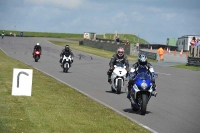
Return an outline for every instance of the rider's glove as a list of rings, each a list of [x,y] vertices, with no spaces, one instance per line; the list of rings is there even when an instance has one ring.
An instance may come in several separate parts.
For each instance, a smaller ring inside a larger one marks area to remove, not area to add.
[[[60,59],[59,62],[62,63],[62,59]]]
[[[110,69],[107,73],[107,75],[111,75],[112,73],[112,71]]]
[[[154,82],[152,86],[154,88],[156,88],[156,84]]]

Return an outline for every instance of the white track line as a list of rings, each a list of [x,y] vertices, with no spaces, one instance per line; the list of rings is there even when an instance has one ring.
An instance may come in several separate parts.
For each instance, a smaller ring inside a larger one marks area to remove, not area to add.
[[[121,115],[136,123],[146,129],[152,132],[153,133],[159,133],[150,128],[137,121],[136,120],[131,118],[125,114],[124,114],[121,112],[112,107],[101,101],[95,98],[80,90],[75,87],[72,87],[74,86],[68,84],[61,80],[45,72],[44,72],[41,70],[37,68],[23,62],[19,60],[12,57],[10,58],[12,58],[19,61],[20,62],[21,62],[36,69],[37,70],[55,79],[60,82],[61,82],[66,85],[74,89],[88,97],[96,101],[97,102],[101,103],[103,105],[111,109]],[[10,57],[5,51],[0,48],[6,55]]]

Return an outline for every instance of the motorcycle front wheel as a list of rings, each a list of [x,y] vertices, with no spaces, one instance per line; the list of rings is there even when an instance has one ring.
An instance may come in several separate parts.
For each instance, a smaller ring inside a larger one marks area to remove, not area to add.
[[[119,94],[121,93],[121,86],[122,82],[121,79],[119,79],[117,85],[117,89],[116,93]]]
[[[39,56],[35,56],[35,62],[38,62],[39,58]]]
[[[140,113],[141,115],[145,115],[146,113],[147,105],[147,101],[148,99],[146,94],[142,94],[141,98],[140,109],[141,107]]]
[[[69,70],[68,65],[66,62],[63,66],[63,72],[68,73],[68,68]],[[66,65],[66,66],[65,67],[65,65]]]

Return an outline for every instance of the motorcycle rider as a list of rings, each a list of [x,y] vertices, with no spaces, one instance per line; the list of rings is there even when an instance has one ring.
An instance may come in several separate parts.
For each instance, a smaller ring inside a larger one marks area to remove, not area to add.
[[[42,52],[42,49],[39,43],[38,43],[34,46],[33,52],[33,56],[34,58],[34,53],[35,49],[36,51],[40,51],[40,56]]]
[[[66,45],[64,49],[62,51],[60,55],[60,60],[59,61],[61,64],[62,67],[62,60],[64,55],[67,54],[71,55],[72,57],[71,62],[69,64],[71,68],[71,64],[73,63],[74,54],[73,54],[71,49],[70,49],[69,45]]]
[[[5,35],[3,30],[1,36],[2,36],[2,40],[4,36]]]
[[[109,69],[107,73],[108,77],[108,82],[111,83],[111,75],[114,69],[114,65],[115,65],[120,62],[122,62],[126,67],[127,72],[127,76],[128,76],[129,68],[129,62],[127,58],[124,54],[124,49],[121,47],[120,46],[117,50],[117,53],[113,55],[109,63],[110,68]]]
[[[138,57],[138,62],[135,63],[131,69],[129,75],[128,89],[128,93],[127,98],[130,99],[130,91],[132,87],[134,84],[134,79],[137,74],[138,74],[138,70],[141,68],[146,68],[148,71],[148,73],[151,77],[152,86],[153,90],[152,95],[155,96],[157,95],[156,89],[155,78],[155,73],[153,68],[151,64],[148,62],[147,57],[146,55],[142,54],[141,53]],[[130,73],[134,75],[132,76],[130,76]]]

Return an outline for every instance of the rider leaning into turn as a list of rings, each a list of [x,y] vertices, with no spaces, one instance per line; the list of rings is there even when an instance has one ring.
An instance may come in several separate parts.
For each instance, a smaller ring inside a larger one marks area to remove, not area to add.
[[[38,43],[34,46],[33,53],[32,53],[34,57],[34,50],[40,51],[40,53],[42,53],[42,49],[39,43]]]
[[[73,63],[74,54],[72,52],[69,46],[70,45],[66,45],[64,49],[62,51],[60,55],[60,61],[58,62],[62,63],[62,59],[64,55],[68,54],[72,56],[72,59],[70,63],[70,67],[71,67],[71,63]],[[62,65],[62,64],[61,63],[61,65]]]
[[[108,73],[107,71],[108,78],[108,82],[111,83],[111,75],[114,69],[114,65],[115,65],[120,62],[122,62],[126,67],[127,73],[128,75],[129,69],[129,62],[127,58],[124,54],[124,49],[121,47],[120,46],[117,50],[117,53],[113,55],[110,61],[109,65],[110,67]]]
[[[152,95],[155,96],[157,95],[156,88],[155,79],[155,75],[154,70],[152,66],[148,61],[146,55],[142,54],[141,53],[138,57],[138,62],[137,62],[134,64],[133,65],[130,71],[129,76],[128,89],[128,93],[127,98],[130,99],[130,91],[132,87],[134,84],[134,79],[137,74],[138,74],[138,70],[141,68],[146,68],[148,70],[148,74],[151,76],[152,86],[153,90]],[[132,76],[130,76],[130,73],[134,75]]]

